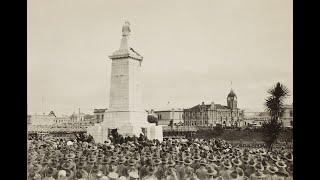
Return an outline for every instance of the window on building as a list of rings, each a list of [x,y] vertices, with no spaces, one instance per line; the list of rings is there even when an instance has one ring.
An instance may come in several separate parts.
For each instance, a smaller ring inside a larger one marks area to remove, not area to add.
[[[290,113],[290,117],[293,117],[293,111],[291,109]]]

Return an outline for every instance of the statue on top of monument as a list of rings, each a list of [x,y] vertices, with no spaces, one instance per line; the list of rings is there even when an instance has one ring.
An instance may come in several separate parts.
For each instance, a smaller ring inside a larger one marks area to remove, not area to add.
[[[127,21],[126,21],[122,28],[122,36],[129,36],[131,31],[130,27],[130,23]]]

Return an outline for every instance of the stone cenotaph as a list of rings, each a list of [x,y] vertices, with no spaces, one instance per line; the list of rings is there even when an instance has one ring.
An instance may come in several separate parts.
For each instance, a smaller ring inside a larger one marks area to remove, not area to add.
[[[122,36],[120,48],[108,57],[112,60],[111,74],[110,97],[109,108],[105,113],[103,122],[95,124],[94,126],[88,127],[87,132],[92,135],[96,142],[104,142],[107,138],[108,134],[110,134],[111,130],[115,130],[120,134],[126,136],[131,136],[135,135],[138,136],[142,133],[150,139],[157,139],[161,141],[163,137],[162,132],[162,127],[147,122],[147,112],[143,109],[142,104],[141,77],[141,68],[143,57],[131,47],[129,45],[129,39],[131,30],[129,22],[125,22],[125,24],[122,28]]]

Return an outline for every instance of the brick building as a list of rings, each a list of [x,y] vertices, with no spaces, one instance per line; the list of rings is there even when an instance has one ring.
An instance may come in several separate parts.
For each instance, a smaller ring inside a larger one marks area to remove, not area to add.
[[[188,109],[184,109],[183,112],[184,125],[189,126],[215,126],[219,124],[223,126],[240,126],[240,122],[242,121],[243,117],[243,110],[240,110],[237,106],[237,97],[233,90],[231,90],[227,97],[227,106],[225,106],[220,104],[216,104],[213,102],[210,104],[206,104],[203,102],[200,104]]]

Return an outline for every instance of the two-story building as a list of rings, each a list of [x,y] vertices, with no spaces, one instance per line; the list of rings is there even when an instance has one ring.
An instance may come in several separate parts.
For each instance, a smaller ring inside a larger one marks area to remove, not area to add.
[[[211,104],[206,104],[203,102],[200,104],[188,109],[184,109],[183,112],[184,125],[189,126],[215,126],[219,125],[228,127],[233,126],[239,127],[241,122],[243,118],[243,110],[240,110],[237,106],[237,97],[235,93],[231,90],[227,97],[227,106],[222,105],[220,104],[216,104],[212,101]]]
[[[169,125],[171,120],[173,123],[174,124],[183,124],[183,109],[179,108],[174,108],[170,109],[159,109],[154,111],[154,112],[157,116],[158,120],[158,125]]]

